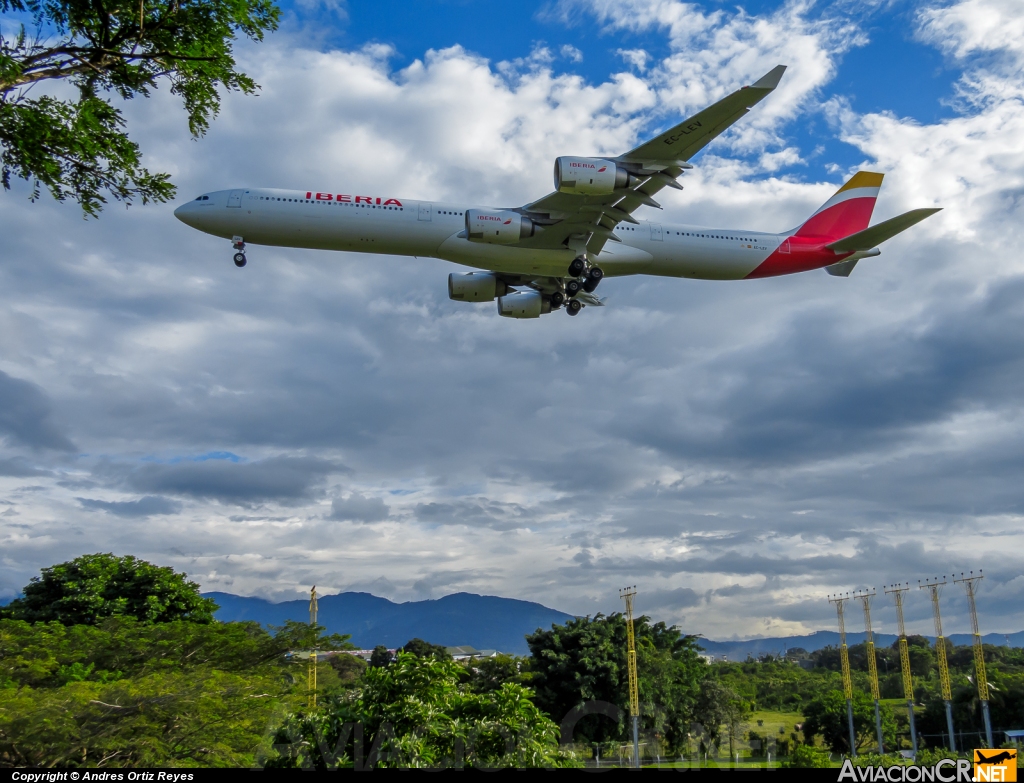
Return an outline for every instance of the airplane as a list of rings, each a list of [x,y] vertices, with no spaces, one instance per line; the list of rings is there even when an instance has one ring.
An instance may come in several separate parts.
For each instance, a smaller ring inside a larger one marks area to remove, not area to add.
[[[978,763],[989,764],[996,765],[1006,761],[1016,759],[1016,750],[1007,751],[1003,751],[988,758],[985,757],[980,750],[976,751],[978,758]]]
[[[562,308],[573,317],[585,307],[605,304],[594,293],[603,278],[636,275],[721,280],[763,278],[824,268],[830,275],[847,277],[861,259],[880,255],[878,245],[937,212],[937,208],[918,209],[868,227],[884,175],[859,170],[822,207],[797,228],[779,233],[670,224],[633,216],[642,207],[661,208],[653,197],[665,187],[681,190],[678,178],[694,166],[688,161],[775,89],[787,67],[779,65],[753,84],[740,89],[623,155],[606,158],[562,156],[554,162],[555,192],[524,206],[493,208],[466,204],[427,202],[351,192],[241,188],[205,193],[176,209],[174,215],[189,226],[232,241],[236,267],[246,266],[246,244],[441,258],[479,271],[449,274],[449,297],[462,302],[497,302],[498,314],[509,318],[535,318]]]

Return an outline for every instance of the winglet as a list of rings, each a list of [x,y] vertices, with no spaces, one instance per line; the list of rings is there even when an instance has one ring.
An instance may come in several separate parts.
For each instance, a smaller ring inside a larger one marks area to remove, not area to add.
[[[754,83],[751,87],[760,89],[773,90],[777,87],[780,81],[787,68],[785,65],[778,65]]]

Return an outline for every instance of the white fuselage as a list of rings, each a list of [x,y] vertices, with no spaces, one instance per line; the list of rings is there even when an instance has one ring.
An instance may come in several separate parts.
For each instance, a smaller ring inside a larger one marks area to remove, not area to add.
[[[270,189],[236,189],[208,193],[179,207],[174,214],[186,224],[215,236],[230,238],[238,237],[250,244],[442,258],[468,267],[512,274],[563,277],[576,252],[569,249],[543,249],[469,241],[464,235],[465,211],[473,206],[369,196]],[[778,234],[641,221],[638,226],[622,222],[614,232],[621,242],[608,241],[600,253],[590,257],[610,276],[641,274],[706,279],[744,279],[780,246],[783,237]]]

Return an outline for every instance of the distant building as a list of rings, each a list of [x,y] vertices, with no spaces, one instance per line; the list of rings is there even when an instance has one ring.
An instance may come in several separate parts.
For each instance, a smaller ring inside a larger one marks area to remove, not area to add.
[[[496,650],[490,649],[479,650],[471,646],[465,645],[460,646],[450,646],[445,648],[447,652],[454,660],[459,661],[489,658],[493,658],[503,653]]]
[[[363,649],[359,650],[344,651],[345,653],[362,658],[368,662],[372,656],[374,651],[371,649]],[[387,652],[393,657],[396,655],[397,649],[395,648],[388,648]]]

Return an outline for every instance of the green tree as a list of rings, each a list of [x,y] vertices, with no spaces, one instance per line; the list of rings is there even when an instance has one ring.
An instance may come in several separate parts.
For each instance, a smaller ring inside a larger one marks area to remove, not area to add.
[[[841,691],[834,690],[811,701],[805,710],[804,734],[808,741],[815,735],[820,735],[827,746],[835,752],[850,754],[850,747],[846,699]],[[874,713],[874,702],[866,693],[854,691],[852,703],[853,709],[855,739],[858,749],[877,747],[877,736]],[[884,745],[890,749],[897,747],[897,722],[889,705],[882,703],[880,711]]]
[[[469,680],[469,686],[475,693],[488,693],[498,690],[506,683],[513,683],[523,685],[528,685],[532,676],[530,669],[530,659],[500,654],[494,657],[481,660],[471,661],[468,665],[470,675]]]
[[[213,600],[201,597],[198,584],[187,580],[185,575],[131,556],[118,557],[108,553],[81,556],[71,561],[43,569],[40,577],[33,577],[23,591],[23,596],[0,609],[0,617],[37,622],[58,622],[66,625],[95,624],[105,617],[129,616],[144,622],[162,623],[178,620],[187,620],[194,623],[210,623],[217,607]]]
[[[149,95],[163,81],[183,102],[192,136],[202,136],[220,107],[220,89],[255,93],[256,82],[236,68],[232,46],[239,35],[258,41],[277,26],[280,11],[268,0],[48,0],[0,0],[0,19],[5,30],[18,30],[9,37],[0,37],[0,178],[7,189],[13,176],[34,182],[33,199],[44,187],[58,200],[75,199],[87,215],[97,215],[108,195],[117,200],[168,201],[175,193],[167,175],[142,168],[140,149],[124,132],[124,117],[103,95],[112,93],[123,99]],[[45,93],[48,82],[68,82],[78,93],[74,100]]]
[[[18,620],[0,620],[0,766],[78,767],[171,766],[251,766],[276,717],[305,700],[304,677],[290,677],[292,666],[282,659],[283,646],[255,623],[142,623],[130,617],[111,617],[95,625],[64,626],[57,622],[32,624]]]
[[[628,680],[626,666],[626,623],[622,614],[577,618],[527,636],[533,660],[531,686],[537,690],[537,704],[557,721],[561,721],[570,711],[592,701],[608,702],[624,709],[628,707]],[[698,655],[695,639],[661,622],[652,624],[645,615],[634,619],[634,630],[637,650],[639,687],[644,730],[663,734],[671,746],[677,747],[685,740],[698,687],[706,666]],[[616,725],[605,717],[589,714],[576,725],[576,734],[590,741],[604,741],[624,736],[625,720]]]
[[[275,755],[266,766],[329,769],[356,765],[362,767],[501,768],[579,766],[574,757],[558,748],[558,727],[530,702],[530,690],[508,682],[492,693],[476,694],[459,687],[461,667],[453,661],[399,651],[393,665],[367,668],[362,691],[353,697],[338,699],[320,709],[291,715],[274,738]]]
[[[700,740],[706,751],[717,755],[717,751],[720,747],[720,740],[723,724],[730,724],[735,712],[731,705],[736,701],[736,694],[714,677],[707,677],[701,682],[696,698],[693,716],[701,733]]]
[[[356,655],[348,654],[339,654],[331,656],[328,660],[329,665],[336,673],[340,683],[346,686],[355,685],[363,675],[367,668],[367,662],[362,658]]]
[[[373,650],[369,662],[369,666],[375,668],[391,665],[394,659],[388,648],[383,645],[377,645]]]
[[[427,657],[432,656],[441,659],[452,659],[445,647],[427,642],[419,638],[413,638],[398,650],[422,657]]]
[[[283,626],[269,626],[271,630],[275,632],[274,639],[286,650],[317,650],[328,651],[333,650],[340,651],[356,649],[350,642],[351,634],[326,634],[325,626],[290,620],[286,620]]]

